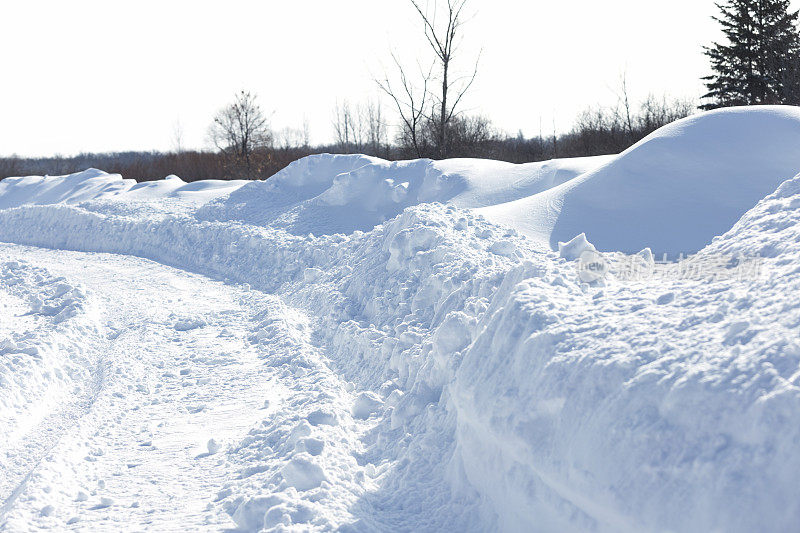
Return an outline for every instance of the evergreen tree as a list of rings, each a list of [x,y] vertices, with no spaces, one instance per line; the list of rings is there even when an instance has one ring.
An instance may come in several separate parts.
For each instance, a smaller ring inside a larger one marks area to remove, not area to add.
[[[708,92],[702,97],[711,101],[700,108],[707,109],[739,105],[772,104],[800,104],[800,35],[797,28],[798,12],[790,12],[790,0],[728,0],[723,4],[717,4],[722,16],[713,18],[721,24],[728,43],[714,43],[703,52],[710,58],[713,74],[704,78]]]

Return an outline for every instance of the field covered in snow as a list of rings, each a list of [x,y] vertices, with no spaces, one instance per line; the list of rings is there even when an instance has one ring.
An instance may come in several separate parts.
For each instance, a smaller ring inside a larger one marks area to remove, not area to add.
[[[800,521],[800,447],[800,108],[754,107],[704,113],[666,126],[620,155],[519,165],[480,160],[388,162],[365,156],[312,156],[296,162],[265,182],[183,181],[178,176],[144,184],[92,169],[70,176],[6,178],[0,185],[0,435],[0,530],[62,529],[435,531],[792,531]]]

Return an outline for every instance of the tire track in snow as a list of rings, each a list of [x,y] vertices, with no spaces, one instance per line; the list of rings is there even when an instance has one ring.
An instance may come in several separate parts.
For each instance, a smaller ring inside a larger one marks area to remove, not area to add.
[[[63,434],[80,422],[81,418],[89,412],[101,391],[105,377],[104,362],[99,360],[90,390],[77,400],[72,402],[64,408],[50,414],[12,448],[4,451],[7,457],[13,457],[23,463],[11,465],[16,467],[17,473],[3,472],[7,477],[3,487],[8,487],[9,475],[15,477],[19,481],[10,492],[4,489],[3,494],[5,498],[0,506],[0,529],[5,525],[5,516],[26,488],[31,477],[45,458],[55,450]]]
[[[4,340],[0,354],[5,358],[5,376],[2,380],[5,406],[11,407],[2,420],[7,444],[0,449],[4,457],[0,465],[4,474],[0,480],[0,527],[5,523],[5,515],[25,488],[36,468],[57,445],[60,437],[90,409],[101,389],[105,374],[102,348],[98,350],[99,334],[92,322],[92,307],[83,291],[63,283],[63,278],[57,278],[47,271],[18,261],[6,261],[2,266],[2,280],[16,295],[3,291],[4,295],[13,299],[13,310],[3,331]],[[86,382],[64,383],[65,372],[79,378],[84,374],[72,370],[69,365],[92,359]],[[8,375],[9,371],[44,377],[46,385],[27,392],[24,382],[18,382],[15,375]],[[11,398],[15,390],[39,398],[37,405],[20,410]],[[68,357],[59,360],[59,351],[68,346],[77,347],[78,342],[82,343],[77,362]],[[78,397],[73,399],[65,389],[68,385],[74,391],[80,390]],[[48,364],[66,362],[66,367],[47,367]],[[6,259],[4,250],[0,250],[0,257]],[[61,381],[49,379],[55,374]]]
[[[146,258],[220,278],[236,280],[281,295],[287,303],[317,318],[318,339],[315,360],[330,354],[329,372],[335,381],[351,380],[384,401],[379,430],[352,448],[372,447],[366,456],[357,451],[359,463],[352,471],[368,478],[354,483],[353,490],[370,492],[355,504],[358,509],[337,515],[338,522],[389,523],[405,529],[433,529],[466,527],[475,521],[479,499],[457,474],[451,477],[447,463],[453,452],[453,431],[440,394],[441,381],[452,368],[437,369],[423,349],[438,318],[430,311],[440,304],[450,311],[461,302],[481,312],[483,301],[510,266],[518,264],[525,244],[507,230],[495,227],[464,211],[454,223],[452,209],[432,206],[414,209],[368,234],[305,239],[274,230],[231,223],[198,222],[190,217],[119,217],[60,205],[3,211],[3,218],[14,231],[5,232],[7,240],[61,249],[118,253]],[[334,290],[317,293],[321,278],[329,278]],[[307,521],[307,513],[298,509],[290,519]],[[264,514],[261,505],[278,506],[283,502],[263,501],[255,514]],[[451,303],[447,294],[457,286],[461,287]],[[350,398],[343,419],[349,423]],[[283,428],[274,426],[269,431],[279,435]],[[347,430],[364,436],[369,430]],[[258,440],[269,440],[268,435],[258,434]],[[282,448],[280,453],[288,456],[292,451]],[[493,240],[502,237],[499,249]],[[445,362],[453,354],[442,353]],[[428,442],[435,442],[433,455]],[[265,484],[273,479],[262,475]]]
[[[167,481],[178,476],[188,492],[197,479],[204,490],[198,497],[204,506],[211,501],[220,479],[199,475],[217,468],[215,458],[192,449],[186,456],[186,440],[197,439],[199,431],[206,431],[224,442],[228,430],[244,433],[262,413],[257,410],[263,403],[265,381],[256,378],[269,373],[250,352],[240,359],[236,349],[242,348],[241,337],[234,332],[215,338],[205,326],[192,324],[192,309],[201,314],[215,304],[239,305],[235,298],[226,299],[227,287],[201,304],[198,299],[206,285],[221,286],[147,261],[72,254],[68,259],[62,253],[28,249],[22,254],[71,278],[86,280],[104,301],[110,335],[98,351],[107,358],[108,381],[104,379],[106,365],[99,363],[94,385],[86,396],[49,415],[18,447],[17,462],[25,476],[4,504],[4,514],[10,515],[5,528],[12,531],[29,522],[58,520],[61,524],[76,519],[85,524],[117,514],[119,522],[129,523],[131,516],[109,501],[121,499],[160,476]],[[214,392],[239,394],[210,406]],[[150,426],[182,418],[186,424],[169,424],[159,429]],[[166,482],[160,491],[178,490],[182,484]],[[169,506],[141,511],[164,515]],[[244,314],[244,309],[221,309],[220,313]],[[139,507],[146,506],[147,491],[139,495]],[[206,437],[190,446],[209,446]],[[156,442],[145,447],[143,433]],[[82,517],[79,508],[95,512]],[[170,303],[173,311],[179,310],[186,316],[171,314]],[[231,385],[236,377],[241,378],[237,388]],[[172,293],[184,294],[184,298],[171,298]],[[197,391],[211,389],[205,397]],[[224,515],[220,522],[232,524]],[[71,478],[66,484],[58,478]],[[133,473],[137,468],[146,474]]]
[[[311,328],[305,315],[285,306],[278,298],[227,285],[138,258],[17,247],[22,255],[70,278],[82,280],[103,302],[108,339],[102,351],[107,359],[107,380],[99,372],[95,394],[74,413],[69,408],[51,416],[39,431],[53,436],[25,481],[5,504],[6,530],[15,531],[33,524],[45,527],[70,525],[105,529],[111,526],[169,529],[229,527],[264,518],[258,493],[269,485],[283,514],[277,519],[320,524],[348,521],[347,506],[361,493],[364,481],[354,456],[364,424],[349,417],[352,398],[339,378],[327,367],[324,352],[311,343]],[[291,449],[265,443],[284,436]],[[314,471],[314,464],[322,464],[322,475]]]

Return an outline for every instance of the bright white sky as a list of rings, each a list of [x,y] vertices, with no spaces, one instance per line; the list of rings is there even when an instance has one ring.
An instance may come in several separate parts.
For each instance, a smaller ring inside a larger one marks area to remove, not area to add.
[[[331,120],[336,99],[354,103],[378,96],[372,77],[381,73],[391,47],[410,62],[427,52],[418,20],[407,0],[230,0],[217,2],[168,0],[135,2],[95,1],[2,0],[3,29],[0,35],[3,75],[0,85],[0,155],[66,155],[84,151],[172,149],[174,124],[181,122],[184,147],[206,147],[206,131],[213,114],[243,88],[257,93],[263,108],[272,113],[273,128],[298,127],[307,119],[314,143],[332,140]],[[576,114],[589,105],[613,103],[621,74],[626,70],[631,94],[638,101],[649,92],[684,97],[699,97],[707,64],[700,47],[718,37],[712,0],[548,0],[470,0],[474,16],[465,28],[462,67],[470,69],[469,60],[480,47],[483,51],[479,76],[466,106],[489,117],[499,127],[513,133],[520,129],[528,136],[539,134],[540,121],[545,132],[568,129]]]

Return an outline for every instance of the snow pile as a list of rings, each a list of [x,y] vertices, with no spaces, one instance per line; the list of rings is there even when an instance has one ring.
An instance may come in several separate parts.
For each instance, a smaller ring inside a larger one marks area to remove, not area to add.
[[[268,180],[255,182],[207,180],[187,184],[174,175],[162,180],[137,184],[96,170],[60,177],[9,178],[0,182],[0,209],[28,204],[78,203],[94,200],[93,210],[126,215],[186,212],[185,203],[202,207],[195,216],[206,221],[233,221],[282,229],[296,235],[324,235],[368,231],[414,205],[437,202],[464,208],[476,208],[491,221],[511,226],[551,249],[583,232],[599,250],[634,252],[648,247],[659,254],[694,253],[731,227],[746,211],[800,169],[800,108],[782,106],[723,109],[686,118],[658,130],[620,155],[558,160],[518,165],[494,161],[463,159],[439,161],[421,160],[392,162],[361,155],[315,155],[298,160]]]
[[[566,259],[568,261],[574,261],[579,259],[581,255],[587,252],[596,252],[595,246],[587,240],[585,233],[582,233],[567,242],[558,242],[558,249],[559,257]]]
[[[127,190],[136,183],[131,179],[124,179],[118,174],[109,174],[96,169],[89,169],[82,172],[61,176],[45,176],[11,177],[0,180],[0,210],[25,204],[52,204],[64,202],[73,204],[89,200],[111,197]]]
[[[785,105],[723,109],[686,118],[658,130],[606,164],[546,192],[503,205],[490,207],[481,212],[490,219],[509,225],[554,247],[558,241],[566,241],[583,232],[600,250],[633,252],[649,247],[658,255],[695,252],[710,242],[713,237],[727,231],[743,214],[782,182],[800,172],[800,108]]]
[[[247,223],[281,228],[296,235],[315,234],[351,233],[356,230],[367,231],[402,212],[407,207],[424,203],[436,202],[471,208],[503,203],[548,189],[608,160],[606,156],[517,165],[490,160],[458,159],[436,162],[429,160],[390,162],[368,156],[323,154],[304,158],[292,164],[265,182],[251,182],[228,196],[210,204],[198,212],[199,219],[220,221],[235,220]]]
[[[396,216],[407,207],[422,203],[437,202],[472,208],[504,203],[540,192],[565,182],[610,160],[612,156],[565,159],[519,165],[490,160],[456,159],[436,162],[428,160],[390,162],[370,156],[322,154],[299,159],[266,181],[224,180],[204,180],[187,183],[177,176],[171,175],[163,179],[139,183],[94,169],[63,176],[10,178],[0,181],[0,209],[23,205],[88,204],[92,211],[129,216],[158,216],[166,213],[177,214],[211,203],[196,213],[197,218],[212,221],[235,221],[281,228],[298,235],[313,234],[351,233],[357,230],[366,231]]]
[[[315,173],[306,170],[310,163],[313,169],[327,163],[336,168],[342,160],[355,163],[363,161],[361,156],[321,156],[315,161],[301,160],[296,169],[291,166],[265,182],[251,182],[217,203],[211,204],[199,213],[199,217],[211,220],[240,220],[248,223],[282,228],[295,234],[316,234],[349,233],[358,230],[368,230],[380,223],[399,214],[406,207],[423,202],[452,198],[463,188],[463,183],[435,171],[431,162],[425,160],[397,163],[373,162],[346,172],[334,174],[328,170]]]
[[[118,174],[111,174],[95,169],[89,169],[81,172],[59,176],[41,176],[11,177],[0,180],[0,210],[22,205],[77,204],[94,201],[157,201],[167,199],[176,199],[198,205],[228,194],[248,182],[241,180],[206,180],[187,183],[177,176],[171,175],[162,180],[150,181],[138,183],[132,179],[124,179]]]
[[[0,212],[0,239],[62,248],[134,254],[241,283],[280,295],[288,303],[314,315],[316,335],[323,341],[331,369],[360,393],[337,412],[300,409],[301,403],[287,408],[284,416],[271,418],[231,449],[231,459],[244,466],[241,481],[232,480],[216,500],[243,527],[275,522],[263,518],[274,506],[284,510],[277,515],[296,523],[339,525],[356,522],[366,525],[393,524],[400,528],[466,528],[475,517],[475,503],[454,501],[447,477],[454,448],[454,425],[442,392],[454,369],[451,350],[462,350],[469,341],[462,334],[476,324],[475,314],[481,314],[509,267],[519,263],[526,244],[507,229],[494,227],[469,213],[439,206],[419,206],[369,233],[300,238],[276,230],[228,223],[193,222],[189,217],[171,217],[149,220],[100,214],[69,206],[35,206]],[[294,348],[294,341],[309,333],[297,331],[276,344],[273,331],[284,326],[268,317],[251,340],[274,354],[267,357],[271,365],[284,365],[301,398],[316,398],[328,380],[304,348]],[[336,443],[347,442],[353,419],[369,421],[364,440],[344,455]],[[298,475],[307,470],[305,461],[325,465],[319,487],[302,490],[319,477]],[[320,446],[311,440],[327,434],[322,458],[310,454]],[[440,320],[447,328],[433,336]],[[271,487],[271,497],[261,496],[264,487]]]
[[[725,234],[714,239],[711,245],[706,248],[705,252],[732,256],[777,258],[776,263],[792,270],[800,259],[800,174],[782,184],[774,193],[766,197],[744,216]]]
[[[155,200],[165,198],[177,198],[201,204],[228,194],[248,183],[244,180],[203,180],[187,183],[177,176],[171,175],[161,180],[150,181],[137,183],[124,192],[123,196],[125,200]]]
[[[97,328],[86,295],[82,290],[27,264],[16,261],[6,261],[0,265],[0,277],[3,289],[0,329],[0,383],[3,393],[0,399],[0,432],[13,443],[17,429],[7,424],[12,420],[23,421],[28,425],[35,423],[35,417],[47,413],[48,407],[61,400],[70,391],[75,375],[85,371],[89,364],[85,348],[91,345],[82,341]],[[37,398],[36,412],[21,416],[22,411],[33,408],[31,398]]]

